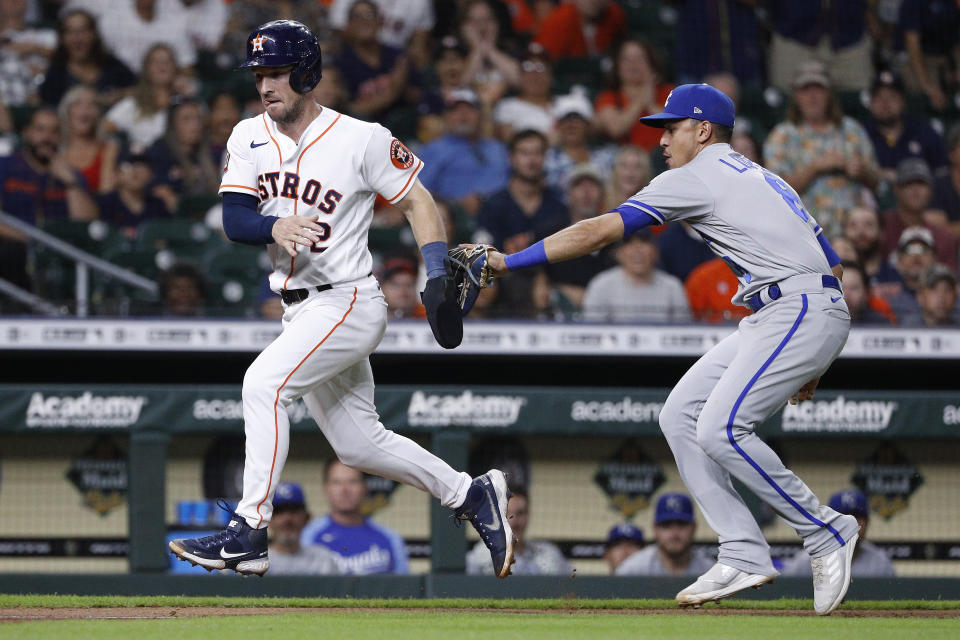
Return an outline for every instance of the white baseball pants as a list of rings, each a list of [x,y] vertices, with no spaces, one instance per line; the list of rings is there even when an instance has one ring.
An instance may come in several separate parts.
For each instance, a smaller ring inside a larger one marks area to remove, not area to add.
[[[402,482],[433,494],[447,508],[461,505],[471,482],[469,474],[456,472],[450,466],[409,439],[383,428],[374,404],[374,383],[368,356],[380,342],[386,327],[386,302],[374,277],[368,277],[312,295],[305,301],[289,306],[284,313],[282,334],[260,354],[245,373],[242,394],[246,441],[243,496],[236,511],[254,528],[265,528],[271,519],[273,493],[282,473],[289,447],[289,421],[286,408],[300,396],[340,460],[353,468]]]
[[[785,466],[776,453],[754,433],[755,427],[784,405],[803,384],[823,374],[844,347],[849,330],[849,314],[840,293],[830,289],[784,297],[741,321],[737,330],[701,357],[672,390],[660,414],[660,426],[675,457],[682,479],[710,525],[720,538],[719,561],[753,574],[775,575],[767,544],[755,519],[730,482],[731,473],[773,508],[778,515],[798,532],[809,555],[819,557],[839,548],[859,529],[855,519],[823,506],[804,482]]]

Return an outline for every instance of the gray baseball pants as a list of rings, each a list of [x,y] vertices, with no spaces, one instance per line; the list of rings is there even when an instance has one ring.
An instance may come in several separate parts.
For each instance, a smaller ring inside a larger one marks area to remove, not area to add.
[[[842,350],[849,331],[850,317],[842,297],[833,289],[783,297],[741,321],[737,332],[720,342],[697,361],[672,390],[660,414],[660,425],[677,463],[680,475],[720,542],[719,561],[749,573],[776,576],[766,542],[755,519],[731,483],[731,474],[774,509],[802,537],[805,550],[813,557],[821,557],[844,545],[858,528],[855,518],[844,516],[821,504],[816,496],[755,433],[755,427],[784,405],[803,384],[822,375]]]

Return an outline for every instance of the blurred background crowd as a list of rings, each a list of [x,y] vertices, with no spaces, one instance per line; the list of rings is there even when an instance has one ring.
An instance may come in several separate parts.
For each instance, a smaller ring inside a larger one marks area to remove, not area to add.
[[[605,212],[630,197],[666,168],[658,146],[659,131],[637,124],[638,117],[658,111],[675,84],[706,81],[728,94],[739,108],[732,146],[777,173],[797,190],[845,263],[844,291],[855,325],[956,326],[958,246],[960,235],[960,7],[955,0],[270,0],[0,0],[0,210],[102,259],[159,282],[159,298],[95,276],[91,284],[92,313],[280,317],[280,300],[266,288],[265,251],[229,243],[222,237],[217,193],[226,142],[237,121],[263,112],[249,73],[237,72],[251,29],[280,17],[301,20],[317,33],[323,52],[323,78],[313,95],[324,106],[385,125],[426,162],[419,179],[435,195],[452,243],[483,240],[512,253],[569,224]],[[749,312],[728,302],[738,284],[726,265],[683,223],[671,223],[581,259],[514,276],[483,292],[472,317],[643,323],[733,322]],[[392,317],[422,316],[418,293],[425,278],[412,235],[399,211],[382,202],[375,214],[369,242]],[[0,221],[0,278],[23,292],[68,305],[76,286],[72,262]],[[28,303],[0,295],[0,313],[33,312]]]

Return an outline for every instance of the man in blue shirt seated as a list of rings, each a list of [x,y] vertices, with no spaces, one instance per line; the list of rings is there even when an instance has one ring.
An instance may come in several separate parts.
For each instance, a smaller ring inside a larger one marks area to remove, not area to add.
[[[372,521],[364,512],[362,507],[367,494],[367,489],[361,472],[345,465],[334,458],[326,464],[324,472],[324,489],[330,510],[329,514],[311,522],[305,527],[301,535],[301,545],[323,545],[333,552],[342,573],[352,575],[389,574],[408,574],[407,551],[403,540],[398,534]]]
[[[419,176],[421,182],[435,197],[456,202],[472,215],[478,212],[483,197],[501,189],[506,185],[510,172],[507,152],[502,143],[493,138],[482,136],[483,118],[477,93],[469,89],[454,89],[447,94],[444,116],[447,131],[446,135],[422,147],[419,154],[425,165]]]

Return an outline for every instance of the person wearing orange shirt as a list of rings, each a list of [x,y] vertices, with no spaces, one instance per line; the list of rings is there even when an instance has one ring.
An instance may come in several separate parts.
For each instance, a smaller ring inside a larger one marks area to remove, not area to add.
[[[549,13],[543,21],[535,40],[546,48],[553,59],[590,57],[602,55],[607,52],[613,44],[626,34],[626,18],[624,10],[613,0],[575,0],[559,6]]]
[[[613,89],[601,92],[595,101],[596,123],[598,128],[610,138],[622,144],[630,143],[648,152],[659,146],[660,133],[658,129],[645,126],[638,121],[640,117],[659,112],[673,88],[672,84],[662,84],[662,67],[655,51],[649,43],[634,38],[621,42],[614,59]]]
[[[732,303],[731,299],[738,288],[737,278],[721,258],[714,258],[696,267],[689,275],[684,285],[694,319],[703,322],[716,323],[738,321],[751,313],[749,309]]]

